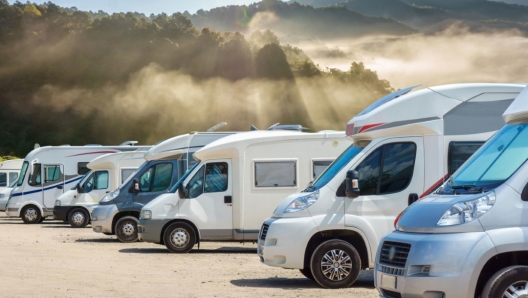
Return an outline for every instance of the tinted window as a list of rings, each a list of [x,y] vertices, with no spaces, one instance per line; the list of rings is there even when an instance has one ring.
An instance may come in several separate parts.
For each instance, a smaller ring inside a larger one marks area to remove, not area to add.
[[[170,163],[166,163],[164,164],[159,164],[155,166],[155,173],[154,173],[152,189],[153,192],[166,190],[169,186],[171,181],[172,173],[172,164]]]
[[[394,193],[404,190],[409,184],[413,175],[416,147],[414,143],[398,143],[394,144],[389,144],[384,146],[383,168],[381,177],[379,194]]]
[[[141,175],[139,179],[140,189],[141,192],[149,192],[151,187],[151,180],[153,175],[154,169],[154,167],[151,167]]]
[[[11,172],[10,174],[9,172],[9,184],[11,184],[17,180],[18,178],[18,173]]]
[[[83,185],[84,193],[88,193],[92,191],[94,187],[94,173],[90,174],[88,178],[85,180]]]
[[[356,171],[358,171],[359,179],[360,195],[372,195],[377,193],[377,191],[379,180],[379,176],[381,157],[383,151],[383,147],[380,147],[370,154],[356,167]]]
[[[60,176],[60,166],[58,165],[54,166],[46,166],[44,167],[45,173],[45,182],[51,182],[59,180]]]
[[[0,187],[6,187],[7,185],[7,174],[5,172],[1,172],[0,175]]]
[[[95,175],[95,189],[106,189],[108,188],[109,178],[109,173],[106,171],[98,171],[94,173]]]
[[[84,175],[90,171],[88,167],[87,166],[88,162],[78,162],[78,175]]]
[[[30,175],[29,178],[29,185],[33,186],[40,185],[41,185],[41,164],[33,164],[33,175]]]
[[[206,193],[227,191],[228,175],[228,167],[227,163],[210,163],[206,166],[205,189]]]
[[[121,183],[123,183],[137,170],[135,169],[122,169],[121,172]]]
[[[327,160],[323,161],[313,161],[313,177],[314,179],[318,177],[321,173],[323,173],[326,169],[332,162],[333,161]]]
[[[29,164],[27,161],[24,161],[24,162],[21,169],[19,179],[17,183],[17,186],[21,186],[23,183],[24,178],[28,168]]]
[[[190,181],[186,187],[189,191],[189,197],[191,198],[195,198],[197,197],[203,193],[203,188],[204,182],[203,184],[204,178],[204,174],[205,166],[202,166],[196,173]]]
[[[449,146],[448,155],[448,171],[449,177],[470,157],[485,143],[483,142],[450,142]]]
[[[255,162],[255,187],[289,187],[296,186],[296,161],[278,161],[276,162]]]

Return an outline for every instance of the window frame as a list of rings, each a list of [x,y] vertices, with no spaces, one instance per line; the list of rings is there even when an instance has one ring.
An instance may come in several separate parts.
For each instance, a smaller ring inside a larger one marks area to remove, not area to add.
[[[51,164],[49,165],[43,165],[44,169],[44,184],[52,183],[60,180],[61,176],[61,165],[57,165]],[[54,176],[55,174],[56,169],[60,170],[59,171],[59,174],[56,180],[48,180],[48,169],[50,169],[51,168],[55,168],[55,170],[53,173]]]
[[[255,190],[278,189],[299,189],[299,160],[296,158],[270,158],[268,159],[253,159],[252,168],[252,177],[253,175],[252,188]],[[257,163],[279,163],[281,162],[293,162],[295,167],[294,174],[295,172],[295,185],[291,186],[256,186],[257,180],[257,173],[256,169]]]
[[[94,185],[93,190],[105,190],[110,188],[110,175],[109,171],[105,170],[100,170],[98,171],[94,171]],[[98,173],[106,173],[107,175],[107,187],[105,188],[98,188],[98,184],[97,179]]]

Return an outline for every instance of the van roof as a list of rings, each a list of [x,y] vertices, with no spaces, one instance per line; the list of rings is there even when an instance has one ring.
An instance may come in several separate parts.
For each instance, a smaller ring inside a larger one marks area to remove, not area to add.
[[[135,151],[131,152],[122,152],[106,154],[98,157],[93,160],[87,164],[87,167],[92,170],[99,169],[113,169],[115,165],[120,161],[124,159],[143,159],[144,155],[146,151]]]
[[[34,159],[39,155],[44,152],[52,150],[54,151],[61,152],[67,156],[81,154],[89,153],[96,154],[105,154],[121,152],[127,152],[141,150],[145,150],[151,146],[43,146],[45,147],[40,147],[33,150],[26,155],[25,159],[30,161]],[[62,158],[59,155],[58,158]]]
[[[294,131],[251,131],[228,136],[206,145],[206,146],[193,154],[198,160],[206,160],[218,158],[227,158],[235,156],[242,152],[250,145],[262,143],[291,140],[306,139],[327,139],[344,138],[345,136],[344,131],[323,131],[315,133],[310,133]]]
[[[528,121],[528,85],[522,91],[516,98],[503,114],[503,118],[506,123],[524,122]]]
[[[14,159],[12,160],[5,160],[1,162],[0,163],[0,170],[20,170],[22,166],[23,162],[23,159]]]
[[[475,134],[496,131],[503,125],[502,114],[513,100],[526,85],[520,84],[473,83],[469,84],[455,84],[430,87],[413,92],[409,92],[413,87],[407,88],[409,93],[405,93],[399,96],[386,96],[366,109],[367,113],[361,112],[347,123],[347,136],[355,140],[367,140],[383,136],[412,135],[456,135]]]

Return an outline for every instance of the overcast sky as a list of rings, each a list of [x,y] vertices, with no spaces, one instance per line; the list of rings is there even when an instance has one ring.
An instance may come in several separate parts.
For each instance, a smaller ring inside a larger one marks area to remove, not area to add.
[[[77,7],[79,10],[94,11],[102,10],[108,13],[135,11],[149,15],[152,13],[157,14],[164,12],[168,14],[187,11],[194,13],[200,9],[208,10],[220,6],[233,5],[250,4],[261,0],[51,0],[51,2],[64,7]],[[32,0],[29,2],[42,3],[50,1],[50,0]],[[13,3],[15,0],[8,0],[9,3]]]

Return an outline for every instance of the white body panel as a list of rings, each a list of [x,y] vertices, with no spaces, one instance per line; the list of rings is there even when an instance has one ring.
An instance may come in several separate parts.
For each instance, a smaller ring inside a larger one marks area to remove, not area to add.
[[[18,176],[23,163],[23,159],[18,159],[14,160],[6,160],[0,163],[0,191],[9,187],[13,183],[18,180]]]

